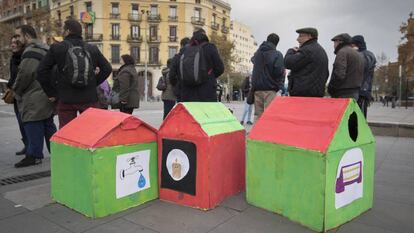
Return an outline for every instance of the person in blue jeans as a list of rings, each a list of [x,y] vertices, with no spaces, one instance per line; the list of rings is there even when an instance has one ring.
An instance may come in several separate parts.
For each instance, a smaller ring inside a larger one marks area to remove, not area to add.
[[[247,98],[246,98],[251,88],[251,76],[247,76],[243,82],[242,85],[242,90],[244,94],[245,99],[244,102],[244,110],[242,119],[240,123],[243,125],[247,116],[247,120],[246,124],[250,125],[254,124],[251,121],[251,117],[253,106],[253,104],[248,104],[247,102]]]

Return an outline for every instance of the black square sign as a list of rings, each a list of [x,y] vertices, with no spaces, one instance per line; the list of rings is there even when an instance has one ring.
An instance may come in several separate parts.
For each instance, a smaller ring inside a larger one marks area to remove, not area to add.
[[[162,143],[162,155],[161,178],[161,187],[166,188],[196,196],[196,169],[197,159],[196,152],[197,152],[195,143],[190,142],[177,140],[163,139]]]

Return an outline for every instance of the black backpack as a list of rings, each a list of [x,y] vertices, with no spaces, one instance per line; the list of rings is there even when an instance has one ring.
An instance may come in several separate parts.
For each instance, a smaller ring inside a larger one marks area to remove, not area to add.
[[[206,58],[204,53],[203,48],[207,43],[201,43],[203,44],[193,45],[185,48],[183,53],[180,58],[180,75],[182,83],[186,86],[197,86],[207,81],[209,77],[209,70],[208,70]]]
[[[90,54],[87,50],[85,44],[83,44],[80,46],[73,46],[70,42],[64,41],[69,47],[66,54],[65,63],[63,70],[63,75],[66,80],[75,88],[84,88],[88,86],[91,81],[95,78],[95,70]]]

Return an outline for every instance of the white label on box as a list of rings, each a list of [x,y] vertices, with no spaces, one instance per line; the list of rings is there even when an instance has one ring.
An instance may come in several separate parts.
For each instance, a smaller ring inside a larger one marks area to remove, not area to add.
[[[126,154],[118,155],[116,163],[116,198],[118,199],[141,191],[150,188],[149,163],[150,165],[150,150],[145,150]]]

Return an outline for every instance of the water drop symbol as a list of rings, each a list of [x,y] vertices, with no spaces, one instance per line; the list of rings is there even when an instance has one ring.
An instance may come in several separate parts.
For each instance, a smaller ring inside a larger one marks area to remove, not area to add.
[[[145,178],[142,174],[141,172],[139,178],[138,183],[138,187],[141,188],[145,187],[146,183],[146,182]]]

